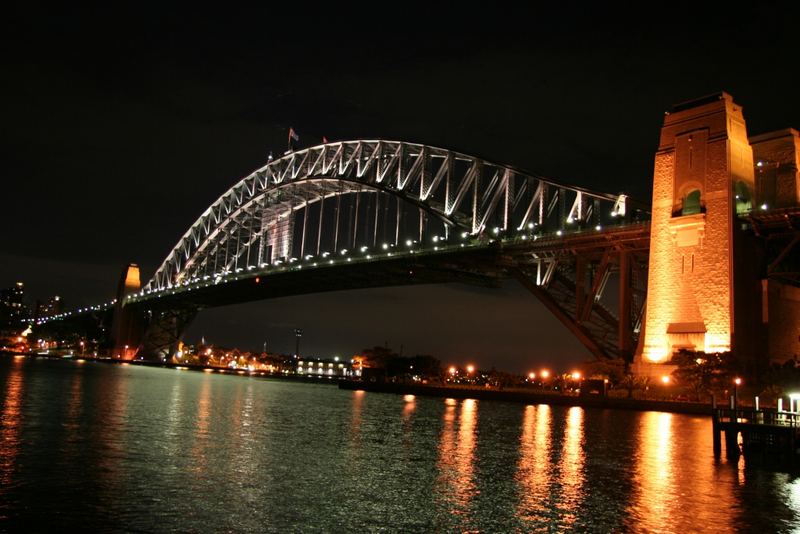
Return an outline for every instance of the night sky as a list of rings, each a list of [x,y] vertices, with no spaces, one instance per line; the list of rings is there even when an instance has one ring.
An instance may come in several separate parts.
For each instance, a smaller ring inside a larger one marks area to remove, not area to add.
[[[445,9],[386,3],[356,8],[338,3],[327,11],[298,2],[252,11],[228,7],[136,8],[123,12],[105,7],[51,10],[29,3],[5,9],[2,23],[2,222],[0,233],[0,287],[24,280],[30,298],[61,294],[72,307],[111,299],[123,264],[138,262],[146,282],[178,239],[210,203],[243,176],[285,150],[288,128],[295,127],[303,148],[327,139],[387,138],[441,146],[526,169],[562,182],[611,193],[626,192],[649,203],[653,159],[664,111],[678,102],[726,89],[743,107],[750,135],[799,125],[796,3],[766,3],[744,10],[720,3],[714,13],[664,4],[658,16],[596,8],[593,12],[564,3],[558,10],[465,8],[464,2]],[[510,282],[498,291],[451,285],[340,292],[275,300],[202,312],[187,338],[260,349],[265,339],[271,351],[292,352],[294,327],[304,328],[302,353],[349,356],[368,346],[385,344],[405,354],[432,353],[445,361],[522,371],[541,363],[563,368],[591,357],[522,287]]]

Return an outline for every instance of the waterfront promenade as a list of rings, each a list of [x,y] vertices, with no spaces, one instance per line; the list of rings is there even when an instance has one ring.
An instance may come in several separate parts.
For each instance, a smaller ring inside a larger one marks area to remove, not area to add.
[[[591,396],[582,396],[521,390],[523,389],[505,390],[489,388],[430,385],[411,383],[371,382],[352,380],[339,380],[339,389],[370,391],[399,394],[461,399],[489,400],[533,404],[543,404],[565,406],[578,406],[598,408],[646,411],[656,411],[688,414],[711,415],[712,411],[710,403],[621,398],[595,395]]]

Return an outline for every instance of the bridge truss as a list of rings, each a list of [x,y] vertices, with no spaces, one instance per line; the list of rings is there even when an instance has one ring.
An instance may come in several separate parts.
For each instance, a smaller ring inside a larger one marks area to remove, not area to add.
[[[380,140],[360,140],[331,143],[293,152],[263,166],[238,182],[220,197],[187,230],[143,290],[144,295],[219,277],[315,258],[419,246],[435,240],[445,242],[455,236],[508,235],[514,232],[535,230],[542,233],[603,226],[623,222],[630,211],[627,197],[603,194],[561,184],[516,169],[452,151],[418,144]]]
[[[454,281],[487,286],[497,285],[501,278],[514,277],[535,296],[598,358],[621,357],[630,360],[639,330],[643,306],[649,236],[648,212],[636,207],[623,195],[610,195],[561,184],[530,173],[449,150],[417,144],[382,140],[358,140],[331,143],[289,153],[253,172],[224,192],[187,230],[146,285],[134,294],[118,295],[121,305],[117,313],[136,318],[126,340],[115,339],[115,346],[139,346],[138,356],[162,359],[173,354],[188,324],[204,308],[253,300],[340,289]],[[617,284],[616,299],[608,299],[607,286]]]

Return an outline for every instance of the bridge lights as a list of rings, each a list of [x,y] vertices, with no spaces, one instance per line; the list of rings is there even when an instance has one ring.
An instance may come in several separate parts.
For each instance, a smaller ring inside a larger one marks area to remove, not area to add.
[[[763,210],[767,210],[768,209],[768,205],[765,203],[764,202],[761,206],[762,211]]]
[[[669,385],[671,380],[669,375],[663,375],[661,378],[661,382],[665,385]]]
[[[542,379],[546,379],[549,378],[550,374],[549,370],[545,369],[544,369],[540,372],[540,376]]]
[[[407,247],[411,247],[413,245],[413,241],[411,240],[406,240],[406,245]]]
[[[569,216],[570,217],[567,217],[566,221],[568,224],[572,224],[574,221],[573,217]]]
[[[527,226],[530,230],[534,229],[535,225],[535,223],[531,222],[529,222]]]
[[[367,251],[368,249],[368,247],[366,246],[362,246],[360,249],[361,252],[363,253]]]
[[[475,367],[472,365],[467,365],[466,369],[467,373],[467,374],[471,374],[475,371]]]
[[[389,246],[387,243],[383,243],[382,245],[382,249],[385,250],[386,250],[390,247]]]
[[[534,372],[530,372],[528,375],[529,380],[534,381],[536,377],[536,373]]]
[[[493,230],[493,233],[496,235],[498,235],[500,231],[500,229],[499,227],[495,227]]]
[[[602,226],[598,224],[598,225],[595,226],[595,230],[597,231],[601,231],[602,227]]]
[[[562,230],[558,230],[556,233],[557,236],[562,236],[563,233]]]

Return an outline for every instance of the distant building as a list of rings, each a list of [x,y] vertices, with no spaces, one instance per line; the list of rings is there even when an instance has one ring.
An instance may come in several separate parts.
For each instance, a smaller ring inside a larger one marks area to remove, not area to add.
[[[296,373],[300,375],[335,377],[347,377],[352,376],[352,371],[350,363],[346,361],[335,358],[333,359],[302,359],[297,362]]]
[[[28,318],[28,311],[24,304],[24,286],[23,282],[17,282],[16,284],[6,289],[0,290],[0,326],[3,330],[16,329],[20,326],[23,321]]]
[[[60,296],[57,295],[50,298],[47,302],[43,302],[37,299],[34,311],[34,318],[46,317],[61,313],[63,309],[63,301]]]

